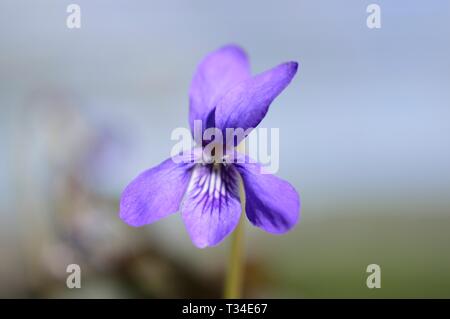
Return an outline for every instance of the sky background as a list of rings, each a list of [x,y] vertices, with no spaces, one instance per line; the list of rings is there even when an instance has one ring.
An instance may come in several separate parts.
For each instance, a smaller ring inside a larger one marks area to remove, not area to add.
[[[65,230],[60,229],[61,207],[67,207],[63,220],[73,222],[74,211],[98,210],[93,195],[113,201],[98,220],[86,222],[95,234],[96,224],[114,224],[112,234],[126,237],[134,231],[117,224],[117,209],[113,208],[124,186],[140,172],[168,158],[174,142],[169,139],[174,127],[188,127],[188,90],[194,70],[204,54],[229,43],[241,45],[248,53],[255,74],[292,59],[301,64],[297,75],[291,84],[275,101],[260,126],[280,128],[280,176],[296,186],[302,199],[302,222],[286,237],[272,237],[249,227],[249,245],[256,256],[271,261],[278,256],[264,251],[264,243],[280,248],[280,263],[274,269],[291,270],[292,278],[302,271],[288,255],[318,257],[304,264],[299,287],[304,284],[308,269],[317,268],[319,263],[334,262],[331,251],[336,251],[336,258],[354,260],[355,270],[370,262],[347,255],[355,242],[366,243],[389,265],[410,265],[409,257],[420,276],[450,266],[449,252],[442,252],[450,241],[450,3],[446,1],[377,1],[381,8],[382,29],[368,29],[366,8],[372,1],[39,1],[3,0],[0,3],[0,281],[12,283],[17,295],[28,295],[34,279],[23,279],[21,274],[30,262],[40,267],[45,244],[65,238]],[[218,267],[206,254],[224,256],[225,248],[198,252],[192,247],[178,215],[137,232],[149,234],[153,241],[174,256],[185,259],[198,269]],[[310,290],[287,286],[291,275],[276,279],[278,288],[268,289],[267,296],[328,296],[325,284]],[[76,3],[81,6],[81,30],[66,28],[67,4]],[[83,186],[82,199],[73,203],[73,189],[66,190],[67,180],[75,176]],[[450,281],[441,290],[429,291],[419,285],[417,295],[450,296]],[[423,242],[402,260],[392,261],[396,249],[404,252],[413,242]],[[425,251],[436,251],[425,268],[420,262]],[[403,290],[386,290],[386,296],[402,296]],[[348,295],[364,296],[364,292],[348,289]],[[77,206],[89,196],[88,210],[85,205]],[[327,275],[320,276],[319,282],[329,282]],[[26,248],[31,240],[39,248]],[[423,277],[423,286],[434,279]],[[55,261],[56,269],[62,268],[62,261]],[[347,261],[336,264],[348,269]]]

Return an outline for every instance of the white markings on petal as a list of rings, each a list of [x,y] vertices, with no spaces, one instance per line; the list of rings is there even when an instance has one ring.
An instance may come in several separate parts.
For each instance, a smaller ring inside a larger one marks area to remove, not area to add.
[[[191,180],[188,189],[185,200],[194,201],[198,205],[202,205],[204,211],[212,211],[216,209],[220,211],[225,208],[231,198],[239,200],[238,183],[238,174],[233,166],[225,166],[221,164],[199,164],[194,168]]]
[[[221,164],[199,164],[195,166],[188,190],[181,206],[181,211],[182,217],[191,238],[195,245],[201,248],[216,245],[225,238],[228,234],[234,230],[239,221],[241,213],[241,205],[239,195],[239,174],[234,165],[225,166]]]
[[[209,191],[208,195],[211,196],[213,196],[215,188],[215,183],[217,174],[216,171],[215,167],[213,165],[213,168],[211,170],[209,184]],[[218,178],[220,179],[220,175]]]

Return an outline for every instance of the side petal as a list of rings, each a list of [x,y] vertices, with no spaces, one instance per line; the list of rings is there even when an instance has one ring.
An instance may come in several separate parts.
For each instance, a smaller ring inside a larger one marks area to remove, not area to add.
[[[129,225],[137,227],[154,222],[172,213],[177,212],[188,185],[192,172],[193,163],[176,160],[170,158],[159,165],[144,172],[137,177],[126,187],[121,196],[120,203],[120,218]]]
[[[287,182],[271,174],[262,174],[263,168],[257,163],[243,163],[235,165],[242,178],[244,186],[246,199],[246,214],[251,223],[270,233],[280,234],[288,231],[298,222],[300,214],[300,200],[297,191]]]
[[[181,207],[182,216],[186,227],[192,241],[197,247],[202,248],[209,246],[213,246],[221,242],[227,235],[233,231],[238,224],[241,212],[241,208],[239,194],[239,175],[233,166],[211,165],[197,165],[194,169],[190,183]]]
[[[224,131],[227,128],[241,128],[245,130],[256,127],[265,116],[272,101],[286,88],[297,72],[298,66],[297,62],[287,62],[244,81],[235,86],[225,95],[217,103],[215,111],[215,126]]]
[[[194,120],[202,120],[203,130],[208,127],[207,123],[208,117],[213,110],[217,100],[221,97],[232,87],[238,83],[250,77],[250,67],[247,55],[244,50],[235,45],[227,45],[207,55],[201,62],[197,68],[190,87],[189,96],[190,100],[189,121],[192,133],[194,130]],[[214,126],[212,122],[209,126]]]

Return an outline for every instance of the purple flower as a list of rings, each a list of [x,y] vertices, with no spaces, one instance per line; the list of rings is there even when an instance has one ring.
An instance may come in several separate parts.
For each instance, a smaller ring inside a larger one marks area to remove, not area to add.
[[[279,234],[287,232],[296,224],[299,218],[300,205],[298,193],[289,183],[269,174],[261,174],[261,164],[250,161],[243,155],[246,160],[228,164],[221,162],[198,162],[202,152],[201,147],[193,149],[190,153],[171,158],[139,175],[125,188],[120,201],[120,218],[130,225],[140,226],[154,222],[179,210],[191,239],[196,246],[201,248],[218,244],[236,228],[241,214],[241,206],[239,194],[239,184],[241,179],[244,187],[246,200],[246,215],[252,224],[270,233]],[[227,128],[242,128],[246,130],[257,126],[265,116],[271,103],[287,86],[297,72],[298,64],[294,62],[284,63],[255,76],[251,76],[248,58],[245,52],[236,45],[228,45],[206,56],[197,69],[190,87],[190,104],[189,123],[193,132],[194,120],[200,120],[203,128],[215,127],[223,131]]]

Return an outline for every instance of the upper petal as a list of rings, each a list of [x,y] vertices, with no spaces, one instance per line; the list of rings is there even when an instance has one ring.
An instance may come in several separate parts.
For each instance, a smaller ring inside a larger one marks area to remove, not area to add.
[[[194,164],[188,161],[170,158],[159,165],[144,172],[137,177],[126,187],[121,196],[120,203],[120,218],[128,224],[132,226],[140,226],[154,222],[172,213],[178,211],[180,204],[188,185],[192,171],[191,169]]]
[[[239,177],[237,172],[232,165],[227,166],[219,165],[203,165],[199,164],[194,168],[192,177],[184,200],[181,207],[182,216],[188,232],[193,242],[197,247],[202,248],[215,245],[222,241],[227,235],[233,231],[238,224],[241,212],[241,208],[239,194]]]
[[[219,98],[223,96],[229,89],[238,83],[250,77],[250,67],[247,55],[243,49],[235,45],[227,45],[207,55],[198,66],[192,81],[189,94],[190,99],[189,122],[192,132],[194,129],[194,120],[201,120],[203,125],[204,130],[207,126],[207,119],[213,109]]]
[[[245,130],[256,127],[265,116],[272,101],[285,89],[297,72],[298,67],[298,63],[294,62],[287,62],[246,80],[233,87],[230,91],[219,100],[216,106],[215,113],[215,126],[225,131],[226,128],[241,128]]]
[[[300,214],[300,203],[299,196],[295,189],[287,182],[271,174],[262,174],[263,168],[257,163],[251,163],[248,162],[235,165],[242,178],[245,190],[246,202],[246,214],[248,218],[252,223],[268,232],[278,234],[286,232],[289,230],[298,222]]]

